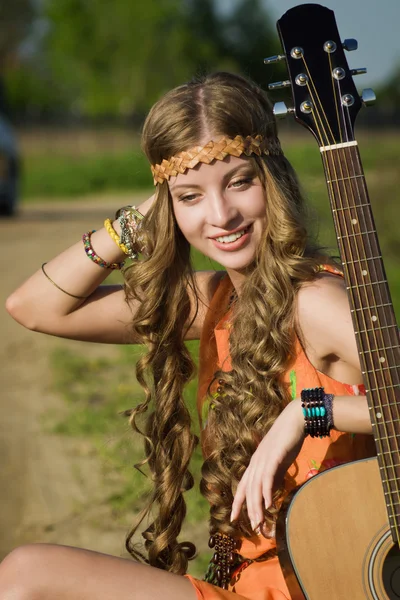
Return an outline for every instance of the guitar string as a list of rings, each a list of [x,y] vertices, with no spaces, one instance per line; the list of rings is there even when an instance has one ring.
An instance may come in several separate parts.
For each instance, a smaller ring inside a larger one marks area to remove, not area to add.
[[[354,194],[353,182],[358,194],[359,205],[362,203],[359,185],[363,186],[365,195],[368,197],[364,176],[360,182],[357,177],[352,183],[349,170],[347,170],[349,184],[352,194]],[[349,111],[341,102],[342,110],[342,119],[346,132],[346,139],[349,140],[348,128],[351,129],[351,124],[349,116]],[[364,231],[369,231],[374,230],[373,217],[370,209],[368,216],[370,224],[367,224],[367,211],[361,211],[361,217],[364,223]],[[379,285],[377,291],[380,297],[378,301],[375,296],[375,292],[370,283],[371,291],[375,304],[384,304],[381,287]],[[357,159],[357,151],[351,149],[345,150],[349,155],[353,170],[355,173],[354,154]],[[362,252],[368,245],[371,256],[378,253],[372,249],[370,236],[368,237],[364,247],[360,238]],[[391,417],[390,421],[393,425],[393,415],[391,407],[394,406],[397,412],[397,418],[399,415],[397,403],[391,404],[388,397],[388,403]],[[386,311],[383,311],[383,319],[385,328],[390,338],[391,336],[390,329],[386,317]],[[382,343],[385,353],[387,352],[386,343],[384,337],[382,328],[377,328],[382,338]],[[375,281],[379,281],[382,279],[377,272],[375,263],[372,261],[372,269],[375,273]],[[366,297],[368,300],[367,287],[367,282],[363,284]],[[384,374],[383,372],[385,367],[381,366],[381,373],[384,384],[385,382]],[[355,236],[355,241],[358,253],[360,255],[360,249],[357,240]],[[397,360],[392,349],[393,366]],[[376,328],[370,329],[374,333],[376,344]],[[358,162],[359,171],[362,172],[361,164]],[[340,79],[337,83],[337,87],[340,88]],[[348,159],[344,163],[348,168]],[[332,83],[335,88],[334,78],[332,78]],[[366,336],[369,341],[368,331],[366,331]],[[390,339],[390,345],[393,345],[393,341]],[[397,377],[397,371],[393,374]],[[354,273],[356,268],[353,265]],[[365,268],[366,274],[369,272]],[[351,208],[348,203],[349,210]]]
[[[393,447],[390,440],[394,437],[394,446],[398,441],[395,432],[393,408],[399,418],[398,406],[396,401],[391,402],[388,396],[393,394],[395,401],[396,399],[395,392],[392,386],[389,392],[387,380],[385,376],[383,364],[387,364],[388,352],[392,354],[392,367],[398,363],[393,350],[388,350],[382,326],[385,328],[390,341],[389,345],[393,345],[391,331],[388,325],[385,309],[383,312],[383,319],[378,321],[380,326],[378,329],[374,328],[370,308],[368,308],[371,324],[369,328],[364,328],[366,339],[369,345],[371,331],[375,342],[376,348],[380,347],[384,349],[380,354],[385,356],[383,357],[385,362],[381,363],[379,359],[380,373],[382,380],[383,391],[387,402],[387,411],[383,410],[382,400],[377,381],[375,385],[377,391],[376,396],[380,410],[385,415],[389,413],[389,419],[384,418],[383,423],[375,415],[375,427],[379,430],[384,430],[384,437],[390,451],[389,456],[389,465],[383,457],[385,470],[386,482],[389,499],[389,504],[386,502],[388,509],[390,506],[392,513],[392,517],[395,522],[390,527],[394,527],[397,539],[399,539],[398,524],[396,521],[396,515],[395,506],[400,506],[400,493],[396,474],[396,470],[393,459],[396,451]],[[370,298],[371,294],[376,305],[384,304],[382,292],[380,285],[373,287],[370,283],[364,282],[363,286],[368,307],[370,306]],[[358,196],[358,204],[362,204],[360,184],[364,188],[364,192],[367,196],[367,191],[364,178],[360,182],[357,178],[353,183],[351,179],[347,179],[352,194],[354,194],[354,186]],[[363,221],[364,231],[370,231],[374,230],[372,212],[361,211],[361,220]],[[372,250],[371,240],[368,235],[364,248],[362,239],[358,240],[356,235],[354,241],[359,256],[360,254],[360,248],[359,244],[361,244],[361,253],[368,246],[371,256],[379,254]],[[348,108],[343,106],[342,109],[343,115],[343,119],[346,129],[351,126]],[[372,261],[371,270],[374,281],[379,281],[383,278],[378,274],[374,261]],[[346,151],[349,154],[354,173],[355,172],[354,155],[357,159],[357,153],[352,148]],[[398,384],[397,371],[391,372],[391,368],[387,372],[388,378],[393,385],[397,379]],[[374,359],[372,352],[370,357],[375,368],[374,375],[376,374],[376,363],[377,355]],[[388,427],[393,430],[393,435],[389,435]],[[399,463],[398,446],[397,447],[397,458],[396,463]],[[353,262],[352,267],[355,274],[355,266]],[[348,161],[343,164],[348,168]],[[367,290],[367,285],[369,285],[370,295]],[[347,169],[347,174],[349,177],[350,173]],[[359,163],[359,168],[361,171],[361,164]],[[337,86],[340,88],[339,80]],[[368,380],[370,378],[366,372]]]
[[[392,488],[386,462],[384,462],[384,471],[386,478],[385,482],[389,491],[389,500],[394,518],[394,504],[400,504],[395,502],[394,497],[395,492]],[[350,207],[348,191],[350,191],[351,197],[355,197],[352,179],[343,179],[344,194],[346,201],[346,207],[350,212]],[[346,176],[350,176],[348,160],[347,155],[349,155],[354,170],[353,154],[352,149],[343,149],[344,161],[339,159],[340,169],[343,176],[342,167],[347,168]],[[354,236],[354,243],[357,253],[358,258],[365,253],[366,248],[368,245],[372,256],[373,255],[369,237],[367,237],[366,245],[363,247],[363,239],[357,240],[357,236]],[[345,125],[346,141],[349,141],[348,128],[350,124],[349,115],[349,110],[340,101],[342,113],[342,123]],[[375,340],[376,348],[380,346],[384,348],[383,352],[387,355],[386,347],[382,329],[379,330],[379,336],[382,340],[382,344],[378,344],[376,329],[372,327],[373,336]],[[381,410],[383,410],[381,399],[378,388],[376,365],[376,361],[371,354],[374,368],[373,373],[376,382],[375,387],[378,391],[377,398]],[[370,300],[370,296],[367,292],[366,282],[363,286],[368,308],[369,316],[372,326],[373,322],[371,317]],[[383,428],[385,432],[385,436],[389,449],[392,450],[388,433],[388,424],[384,418],[383,424]],[[393,462],[393,456],[390,452],[389,457],[390,466],[388,467],[393,471],[395,484],[394,487],[397,487],[396,474]],[[389,399],[387,386],[383,386],[391,416],[390,420],[393,426],[393,417],[391,409],[391,404]],[[362,212],[362,218],[364,222],[364,230],[365,232],[373,229],[371,224],[369,228],[366,223],[366,214]],[[347,220],[342,213],[342,218],[345,225],[346,232],[349,242],[349,249],[351,249],[351,243],[348,234]],[[358,204],[362,204],[360,194],[359,183],[356,178],[355,183],[359,201]],[[382,363],[378,363],[383,384],[386,381],[384,376]],[[370,339],[368,333],[366,323],[363,330],[366,331],[366,339],[367,345],[370,345]],[[376,305],[380,303],[376,301],[374,288],[370,284],[370,291],[374,299]],[[355,263],[352,263],[352,270],[357,281]],[[379,420],[375,417],[375,427],[379,428]],[[380,279],[375,271],[375,280],[380,282]],[[397,539],[398,537],[397,524],[394,523]],[[362,310],[363,322],[365,323],[365,312]],[[369,373],[365,373],[367,380],[371,380]],[[360,285],[356,288],[360,298]],[[330,72],[333,73],[331,61],[331,57],[329,57],[331,67]],[[379,438],[380,443],[379,446],[382,447],[383,441]],[[378,286],[378,291],[381,296],[381,290]],[[384,319],[386,323],[386,313],[384,313]],[[332,84],[335,85],[334,81],[332,76]],[[340,80],[337,85],[340,89]],[[357,261],[361,266],[361,260]],[[355,319],[359,324],[359,318]],[[399,493],[397,488],[397,497]],[[360,251],[360,245],[361,243],[361,254]],[[341,94],[338,95],[341,99]],[[340,189],[340,185],[337,187]]]
[[[319,96],[317,89],[315,85],[307,63],[303,54],[302,59],[308,76],[308,80],[307,87],[308,88],[314,105],[318,113],[317,100],[325,120],[321,119],[321,123],[324,133],[324,134],[329,146],[329,136],[325,130],[324,121],[328,128],[328,133],[330,133],[332,142],[334,142],[334,135],[331,128],[330,123],[325,113],[324,107],[322,102]],[[320,137],[321,144],[323,145],[323,138],[318,127],[318,123],[315,123],[318,129],[318,133]],[[313,99],[313,94],[309,86],[310,82],[314,91],[315,96]],[[323,164],[326,157],[322,156]]]
[[[318,103],[322,106],[320,99],[309,70],[303,55],[303,61],[305,65],[311,82],[316,94],[317,94]],[[319,114],[317,102],[313,101],[316,108],[317,118],[319,118],[327,140],[329,141],[329,137],[326,133],[323,120]],[[331,173],[332,173],[331,168],[329,161],[325,155],[326,151],[323,154],[323,160],[325,164],[326,169],[332,180]],[[339,119],[338,105],[335,87],[334,90],[334,94],[336,110],[337,118]],[[346,151],[339,149],[339,154],[343,154],[344,162],[347,166],[347,160]],[[335,173],[337,180],[337,173],[335,161],[333,156],[333,169]],[[316,123],[321,140],[322,146],[323,144],[322,137],[320,131],[320,126],[318,126],[317,120]],[[364,322],[364,329],[367,329],[365,322],[365,316],[362,310],[361,315]],[[342,194],[340,186],[338,186],[339,196],[341,202],[342,199]],[[344,217],[344,222],[346,230],[347,236],[348,238],[348,232],[346,218]],[[359,322],[357,311],[355,313],[355,319],[358,325],[359,326]],[[356,245],[358,257],[360,257],[358,245],[356,241]],[[328,124],[330,129],[330,126],[324,111],[323,110],[325,120]],[[312,91],[309,86],[308,86],[311,97],[313,96]],[[342,135],[342,130],[339,122],[339,130]],[[333,192],[333,187],[330,182],[329,186]],[[341,161],[339,161],[340,169],[341,171],[342,169]],[[360,291],[356,286],[360,300]],[[345,184],[344,187],[347,197],[347,189]],[[334,138],[331,131],[332,138],[332,142],[335,142]],[[349,203],[347,200],[347,208],[350,209]],[[350,296],[353,297],[353,293],[350,289]],[[330,56],[328,53],[329,61],[332,61]],[[391,489],[389,480],[388,480],[389,489]],[[369,344],[369,338],[367,334],[367,340]],[[368,373],[366,373],[368,381],[369,380]],[[382,445],[379,439],[380,445],[382,451]],[[334,85],[333,76],[332,78],[333,87]],[[346,136],[348,142],[348,132]],[[344,216],[344,211],[342,211],[342,216]],[[338,220],[340,225],[340,220],[338,215]],[[344,208],[343,202],[341,208]],[[389,445],[390,445],[389,439],[387,437]],[[345,119],[344,118],[344,122],[347,126]],[[330,71],[332,74],[332,67]],[[381,370],[382,372],[382,367],[380,364]],[[346,264],[347,273],[348,269]],[[359,260],[359,261],[361,265],[361,261]],[[342,111],[344,110],[342,107]],[[359,328],[361,332],[360,326]],[[353,304],[354,306],[354,299]],[[382,375],[383,378],[383,372]],[[378,387],[378,385],[375,386]],[[386,423],[385,426],[386,429]]]
[[[383,331],[386,330],[390,346],[393,346],[393,341],[385,310],[382,311],[382,319],[378,319],[379,328],[373,327],[370,308],[368,308],[371,324],[369,332],[368,327],[364,328],[366,339],[369,342],[371,332],[375,342],[376,348],[381,347],[379,364],[383,390],[387,402],[385,411],[383,407],[378,382],[376,381],[376,395],[381,413],[385,415],[389,413],[389,421],[385,418],[381,422],[375,415],[375,426],[378,430],[383,428],[389,451],[389,464],[384,463],[386,482],[390,504],[394,521],[393,525],[395,529],[397,540],[399,540],[398,524],[396,516],[395,506],[400,506],[400,493],[395,465],[393,458],[397,451],[396,465],[399,463],[399,454],[398,439],[396,434],[394,412],[396,413],[397,421],[399,421],[399,409],[393,384],[399,382],[397,370],[393,370],[397,365],[398,360],[393,348],[389,349]],[[374,287],[366,282],[363,285],[367,302],[369,307],[371,294],[376,305],[385,304],[380,284]],[[373,231],[373,219],[371,210],[368,211],[368,220],[366,211],[360,211],[365,231]],[[361,204],[361,190],[368,197],[364,177],[360,182],[357,178],[354,183],[358,196],[359,204]],[[346,128],[351,126],[348,108],[343,107],[343,117]],[[378,274],[374,261],[371,263],[371,272],[376,281],[381,281],[382,277]],[[385,376],[383,364],[388,364],[387,359],[390,352],[392,360],[392,368],[387,367],[387,378]],[[377,255],[371,244],[371,240],[368,235],[365,246],[368,246],[371,256]],[[356,236],[354,240],[359,255],[360,253],[359,242],[363,251],[362,239],[358,241]],[[353,149],[349,149],[350,160],[355,172]],[[376,361],[378,355],[374,358],[371,354],[375,374],[376,372]],[[350,190],[354,193],[353,183],[349,180]],[[354,152],[360,170],[362,170],[356,152]],[[393,435],[389,435],[388,426],[393,430]],[[389,390],[387,379],[391,382],[392,386]],[[394,403],[389,399],[392,394],[394,398]],[[394,449],[391,442],[392,437],[394,441]],[[369,285],[370,294],[368,294],[367,285]],[[380,362],[380,358],[384,358],[384,362]],[[392,472],[390,478],[388,470]],[[394,499],[397,494],[397,503]],[[383,342],[378,344],[378,339]],[[345,162],[347,168],[349,163]],[[337,86],[340,87],[340,81]]]
[[[379,361],[382,384],[386,395],[387,405],[387,410],[390,416],[388,421],[384,419],[383,424],[388,447],[391,450],[389,455],[391,463],[389,467],[393,472],[394,490],[392,487],[389,476],[387,479],[387,484],[390,496],[397,493],[398,502],[394,502],[394,497],[389,499],[393,501],[391,507],[394,514],[393,504],[400,506],[400,494],[396,470],[393,461],[393,455],[397,450],[396,464],[399,464],[400,460],[398,441],[395,428],[395,420],[393,410],[396,414],[397,422],[400,422],[399,416],[399,409],[393,384],[399,384],[399,379],[397,370],[391,371],[398,368],[399,357],[396,357],[393,346],[398,342],[398,337],[393,343],[392,329],[387,320],[387,314],[386,309],[382,311],[382,319],[378,320],[380,328],[374,328],[370,309],[369,309],[371,324],[369,332],[367,327],[364,329],[367,340],[369,344],[369,333],[372,331],[375,341],[376,347],[378,347],[377,330],[381,339],[385,363],[388,356],[388,350],[391,354],[392,362],[392,368],[387,367],[387,378],[385,376],[383,364]],[[360,182],[358,177],[354,182],[349,178],[347,181],[352,193],[354,192],[353,184],[357,191],[359,201],[358,204],[362,203],[359,185],[367,198],[368,196],[364,175]],[[364,231],[374,231],[374,227],[372,211],[370,207],[368,211],[361,211],[361,215],[364,225]],[[359,242],[363,251],[368,245],[371,257],[378,256],[379,252],[372,249],[371,238],[367,235],[367,240],[364,246],[361,237],[358,242],[356,235],[354,241],[359,255]],[[349,140],[348,129],[351,129],[351,123],[349,115],[349,109],[340,102],[342,109],[342,121],[345,125],[347,142]],[[362,168],[359,158],[358,150],[350,148],[344,151],[348,153],[354,173],[355,172],[354,155],[355,157],[359,171],[363,174]],[[384,305],[384,300],[380,283],[378,284],[375,296],[375,289],[370,283],[370,291],[374,300],[376,305]],[[375,281],[385,280],[386,278],[382,271],[382,278],[378,273],[374,259],[371,265],[371,269]],[[376,384],[377,392],[377,397],[381,411],[385,414],[381,400],[377,382]],[[389,401],[388,380],[392,385],[390,393],[394,396],[394,402]],[[370,296],[367,291],[367,281],[364,284],[364,291],[369,307],[369,300]],[[375,418],[375,427],[379,429],[383,423],[379,419]],[[384,335],[384,328],[389,339],[390,351]],[[390,437],[394,438],[395,449],[391,448]],[[389,437],[388,426],[389,424],[393,430],[393,435]],[[397,528],[399,524],[395,523],[397,539],[399,539]],[[336,84],[340,91],[341,84],[339,79]],[[368,275],[368,264],[365,260],[367,269],[364,269]],[[375,369],[374,373],[376,373],[375,361],[371,355]],[[332,84],[335,89],[334,79],[332,76]],[[348,160],[343,163],[348,167]],[[353,262],[353,268],[355,273],[355,267]],[[346,175],[350,176],[349,170]],[[380,297],[378,301],[376,295]],[[330,64],[332,73],[332,64]],[[339,98],[343,95],[340,93]],[[369,223],[367,222],[367,214]]]
[[[395,323],[390,325],[387,319],[387,312],[383,311],[382,321],[384,323],[389,339],[389,343],[392,347],[398,345],[397,324]],[[385,347],[384,350],[386,352],[391,351],[394,368],[399,366],[394,364],[398,359],[395,355],[394,350],[399,348],[387,348],[382,329],[377,328],[372,331],[377,331],[377,330],[381,332],[382,342]],[[374,227],[372,211],[368,212],[369,223],[366,222],[366,211],[362,211],[361,215],[364,221],[365,230],[372,230]],[[368,196],[364,175],[360,182],[357,178],[355,184],[358,193],[358,197],[361,203],[360,189],[359,185],[367,198]],[[375,294],[374,289],[371,290],[376,304],[385,304],[384,300],[386,300],[382,294],[382,290],[380,285],[377,290],[378,299],[373,295]],[[397,418],[400,416],[398,403],[396,402],[390,404],[391,421],[393,418],[392,407],[395,409]],[[374,272],[376,281],[380,280],[381,276],[378,274],[376,266],[373,260],[371,267]],[[377,246],[376,251],[372,249],[370,237],[367,240],[371,255],[378,253],[378,248]],[[393,371],[393,378],[398,384],[400,382],[397,370]],[[353,152],[350,152],[350,156],[354,172],[355,170]],[[356,153],[355,152],[355,157],[358,167],[362,172],[362,168]],[[391,331],[395,327],[395,338],[394,341]],[[344,117],[349,120],[349,116],[348,114]],[[385,275],[382,271],[382,277]]]
[[[346,176],[350,176],[348,159],[346,155],[349,155],[354,170],[353,153],[353,149],[344,149],[339,153],[339,162],[341,174],[343,176],[342,166],[347,167],[347,171]],[[354,244],[356,248],[358,259],[365,251],[368,245],[372,256],[373,255],[369,237],[367,237],[367,244],[363,246],[361,237],[357,242],[357,236],[354,236]],[[343,185],[345,193],[346,205],[346,209],[350,211],[351,207],[349,201],[348,190],[347,186],[350,187],[351,196],[354,197],[354,189],[352,179],[343,179]],[[384,462],[384,469],[386,477],[386,484],[390,493],[389,496],[393,517],[395,512],[393,504],[400,504],[395,502],[392,496],[396,492],[392,488],[390,480],[387,470],[387,464]],[[347,142],[349,140],[348,128],[350,124],[349,115],[349,110],[340,102],[342,114],[342,122],[345,127],[345,136]],[[387,385],[383,387],[385,392],[390,413],[390,422],[393,427],[393,414],[391,408],[392,404],[389,400]],[[398,486],[395,475],[396,474],[393,462],[393,455],[389,454],[391,465],[389,465],[393,472],[394,476],[392,481],[396,481],[394,487],[397,487],[397,496],[399,496]],[[384,419],[383,426],[388,447],[392,450],[388,433],[388,424]],[[372,324],[371,311],[369,307],[369,295],[367,292],[366,282],[363,286],[368,306],[369,316]],[[379,329],[379,336],[382,340],[383,351],[387,356],[386,345],[382,329]],[[364,223],[364,232],[372,230],[372,224],[369,228],[366,223],[366,216],[364,212],[361,213]],[[350,239],[348,235],[348,230],[346,217],[342,213],[342,218],[345,225],[346,233],[349,243],[349,249],[351,249]],[[357,191],[359,200],[358,204],[361,204],[360,190],[357,178],[354,183]],[[383,371],[382,363],[378,363],[383,384],[386,383]],[[366,341],[369,346],[370,343],[366,323],[363,328],[366,333]],[[376,305],[384,301],[376,302],[374,289],[370,284],[370,289]],[[376,329],[372,327],[372,332],[375,339],[376,348],[378,348]],[[379,392],[377,382],[375,361],[373,359],[373,365],[375,369],[373,373],[375,377],[377,391]],[[378,392],[377,397],[381,411],[383,409],[380,395]],[[333,75],[331,57],[329,54],[330,71]],[[378,281],[380,280],[376,272],[374,263],[372,268],[375,269],[375,280]],[[337,97],[341,98],[341,94],[334,93],[335,100],[337,103]],[[376,424],[375,427],[379,428],[380,423],[376,417],[375,419]],[[355,264],[352,263],[352,269],[355,276],[356,274]],[[367,380],[372,380],[368,373],[365,373]],[[357,286],[357,290],[360,300],[360,286]],[[384,320],[387,327],[386,314],[384,311]],[[340,185],[338,185],[341,200],[342,198]],[[335,82],[332,76],[332,84],[335,89]],[[381,289],[379,286],[378,291],[382,299]],[[365,323],[365,314],[362,310],[362,316]],[[395,522],[396,534],[398,538],[397,525]],[[340,92],[340,79],[337,83]],[[340,133],[343,132],[338,122]],[[390,330],[386,327],[387,331],[390,337]],[[379,439],[381,448],[383,442]],[[340,154],[344,155],[341,161]],[[361,255],[360,250],[359,241],[361,244]],[[394,359],[392,364],[397,364]],[[358,264],[362,265],[360,259]],[[359,325],[358,316],[356,320]],[[338,109],[336,111],[338,116]]]

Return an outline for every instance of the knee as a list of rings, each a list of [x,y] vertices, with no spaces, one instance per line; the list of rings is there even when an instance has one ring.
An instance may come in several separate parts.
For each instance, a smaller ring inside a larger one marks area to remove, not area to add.
[[[1,600],[42,600],[45,596],[44,591],[45,587],[46,569],[49,548],[41,544],[33,544],[19,547],[12,551],[0,564],[0,596]]]

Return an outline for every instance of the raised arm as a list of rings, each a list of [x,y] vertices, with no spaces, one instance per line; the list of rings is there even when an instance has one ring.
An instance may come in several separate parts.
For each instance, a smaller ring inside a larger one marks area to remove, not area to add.
[[[56,336],[85,341],[120,344],[135,343],[130,325],[137,306],[137,302],[126,303],[124,291],[121,285],[101,285],[112,271],[102,267],[87,258],[81,241],[79,241],[46,264],[43,270],[39,269],[8,298],[6,308],[13,318],[28,329]],[[110,263],[119,263],[127,258],[103,227],[91,235],[91,244],[98,256]],[[213,278],[211,274],[199,274],[198,280],[200,289],[204,291],[206,298],[210,295],[208,281]],[[205,311],[201,310],[187,337],[197,337]],[[153,198],[149,199],[139,206],[140,212],[144,215],[149,211]],[[116,220],[113,225],[116,231],[120,231],[119,224]]]

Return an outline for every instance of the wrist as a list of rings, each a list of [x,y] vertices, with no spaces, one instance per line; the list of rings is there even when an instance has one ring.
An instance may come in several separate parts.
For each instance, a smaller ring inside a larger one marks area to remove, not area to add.
[[[285,410],[290,412],[293,422],[293,426],[299,433],[303,438],[305,437],[304,418],[302,409],[301,398],[296,398],[292,400],[287,406]]]
[[[304,421],[304,426],[305,436],[317,437],[322,438],[330,435],[330,431],[333,427],[332,407],[334,396],[331,394],[326,394],[323,387],[317,387],[315,388],[306,388],[301,391],[301,404]]]
[[[118,219],[116,219],[112,222],[112,226],[115,232],[120,236],[121,234],[121,227]]]

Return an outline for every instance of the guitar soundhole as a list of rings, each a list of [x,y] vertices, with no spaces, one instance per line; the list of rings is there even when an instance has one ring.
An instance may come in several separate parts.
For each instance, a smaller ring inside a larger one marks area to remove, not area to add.
[[[396,545],[391,548],[384,561],[382,572],[382,577],[385,590],[390,600],[400,599],[400,553],[399,546]]]

